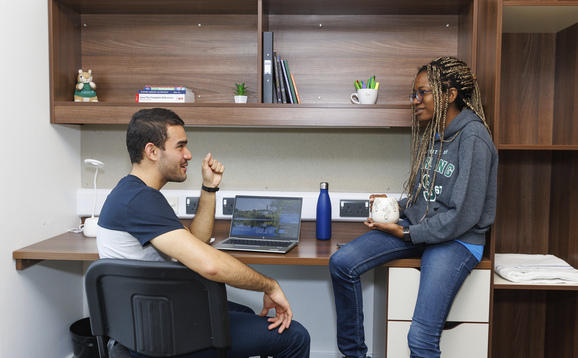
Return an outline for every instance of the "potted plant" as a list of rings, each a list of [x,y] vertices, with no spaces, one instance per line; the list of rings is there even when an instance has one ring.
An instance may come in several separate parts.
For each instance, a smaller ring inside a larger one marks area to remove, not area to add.
[[[245,85],[245,83],[239,84],[235,83],[236,88],[234,92],[235,96],[234,97],[235,103],[247,103],[247,95],[248,89]]]

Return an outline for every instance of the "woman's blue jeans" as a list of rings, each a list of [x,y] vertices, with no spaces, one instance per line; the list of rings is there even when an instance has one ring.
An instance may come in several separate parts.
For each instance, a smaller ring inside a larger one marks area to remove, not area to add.
[[[249,307],[235,303],[229,301],[229,314],[232,342],[232,346],[227,352],[227,358],[240,358],[265,355],[270,357],[289,358],[308,358],[310,353],[310,337],[308,332],[299,322],[292,320],[290,327],[280,334],[277,329],[269,330],[268,327],[267,317],[260,317]],[[177,357],[180,358],[212,358],[216,357],[216,349],[208,349],[200,352]],[[135,352],[131,352],[131,356],[139,358],[149,358]]]
[[[421,256],[421,272],[418,296],[408,336],[408,342],[411,353],[410,357],[440,357],[439,341],[446,319],[456,294],[471,271],[479,262],[465,246],[454,240],[439,244],[432,245],[407,243],[400,239],[378,230],[372,230],[342,247],[331,257],[329,265],[333,286],[337,317],[337,340],[339,349],[346,357],[365,357],[367,353],[364,334],[363,319],[362,290],[360,276],[369,270],[393,260],[397,259]]]

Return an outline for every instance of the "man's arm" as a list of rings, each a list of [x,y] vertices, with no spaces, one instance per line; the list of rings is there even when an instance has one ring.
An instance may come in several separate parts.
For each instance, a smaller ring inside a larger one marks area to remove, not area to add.
[[[216,193],[211,193],[201,190],[201,194],[199,200],[197,212],[189,227],[190,232],[198,239],[205,243],[208,243],[212,235],[214,226]]]
[[[224,283],[238,288],[262,292],[264,293],[264,307],[260,315],[265,316],[272,307],[276,312],[275,317],[269,318],[270,325],[269,329],[278,328],[279,333],[289,327],[293,315],[289,304],[280,286],[276,281],[257,272],[239,261],[230,255],[220,251],[202,242],[185,229],[169,231],[151,240],[151,244],[161,251],[177,260],[204,277],[211,280]]]
[[[196,214],[189,227],[190,232],[197,238],[206,243],[208,243],[212,235],[214,223],[216,194],[213,192],[209,192],[202,190],[199,198],[198,209]],[[201,170],[203,181],[203,185],[209,188],[215,188],[220,184],[225,167],[219,162],[209,153],[203,160],[201,166]]]

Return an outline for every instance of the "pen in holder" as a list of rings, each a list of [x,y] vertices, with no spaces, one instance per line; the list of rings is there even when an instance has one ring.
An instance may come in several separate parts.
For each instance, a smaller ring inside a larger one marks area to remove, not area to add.
[[[357,91],[350,96],[351,101],[355,104],[376,104],[378,95],[379,82],[375,82],[375,75],[367,81],[367,84],[364,84],[363,81],[355,81],[354,85]]]
[[[377,101],[378,94],[378,90],[376,89],[358,89],[356,93],[352,93],[350,97],[352,102],[356,104],[375,104]]]

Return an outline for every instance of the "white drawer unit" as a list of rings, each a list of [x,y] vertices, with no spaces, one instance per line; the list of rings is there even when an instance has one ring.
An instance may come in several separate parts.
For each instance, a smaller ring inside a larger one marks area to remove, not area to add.
[[[441,337],[440,348],[442,352],[441,358],[488,358],[488,335],[489,323],[462,323],[454,327],[443,331]],[[409,357],[410,353],[407,340],[407,336],[411,322],[405,321],[388,321],[387,352],[386,358],[400,358]]]
[[[442,352],[442,358],[488,358],[490,291],[491,270],[481,269],[475,269],[467,278],[455,298],[447,320],[453,324],[443,331],[441,338],[440,348]],[[407,337],[411,322],[419,288],[420,272],[418,268],[388,268],[387,297],[386,357],[391,358],[409,357],[409,351]]]
[[[479,269],[473,271],[466,279],[463,285],[457,295],[448,316],[448,321],[453,322],[489,322],[490,292],[490,284],[491,270],[485,270]],[[420,270],[413,268],[390,268],[388,276],[388,320],[404,320],[411,321],[418,293],[420,274]]]

